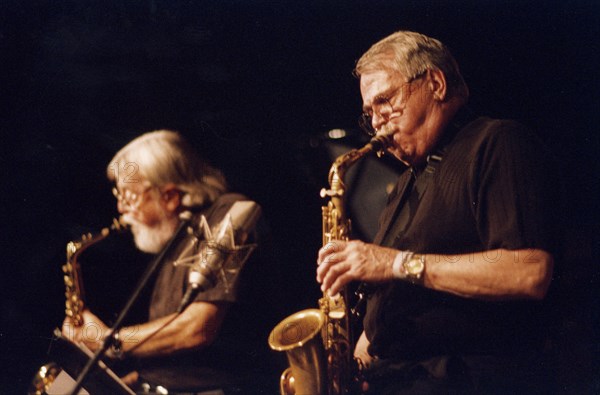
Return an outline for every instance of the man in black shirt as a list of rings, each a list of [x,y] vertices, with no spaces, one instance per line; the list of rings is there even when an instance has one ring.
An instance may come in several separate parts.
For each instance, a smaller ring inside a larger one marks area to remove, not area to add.
[[[317,276],[323,290],[334,294],[350,281],[357,280],[367,283],[370,289],[363,331],[357,343],[355,355],[362,365],[365,378],[372,393],[479,393],[541,390],[545,362],[540,357],[544,342],[543,303],[552,279],[555,242],[550,221],[555,193],[548,172],[550,157],[534,137],[516,122],[474,117],[466,107],[469,91],[451,54],[440,41],[417,33],[400,31],[376,43],[358,61],[356,69],[363,100],[363,124],[372,135],[385,135],[389,143],[387,151],[406,165],[380,219],[380,229],[372,245],[360,241],[336,242],[319,250]]]
[[[219,230],[235,202],[247,200],[244,196],[228,192],[223,174],[203,160],[179,133],[166,129],[143,134],[129,143],[116,154],[107,167],[107,177],[116,184],[112,191],[117,199],[117,207],[125,223],[129,224],[137,248],[147,253],[158,254],[173,241],[159,267],[153,289],[148,322],[122,328],[109,356],[118,359],[126,359],[135,368],[122,380],[136,389],[145,384],[153,388],[160,385],[171,393],[182,390],[186,393],[210,391],[214,394],[237,392],[243,375],[249,368],[242,363],[248,363],[256,350],[245,350],[244,345],[245,333],[249,329],[240,325],[238,305],[242,304],[257,317],[259,313],[256,307],[246,305],[239,291],[242,285],[237,276],[238,267],[224,268],[230,275],[216,273],[214,284],[199,291],[184,310],[182,302],[188,288],[188,266],[175,264],[210,259],[210,250],[204,250],[201,243],[209,238],[206,229]],[[63,334],[75,342],[82,342],[94,352],[108,334],[108,326],[87,308],[82,313],[83,324],[76,327],[68,316],[63,325]],[[248,243],[256,242],[257,231],[254,225],[248,225]],[[182,228],[181,212],[188,212],[192,217],[186,230]],[[199,254],[206,251],[204,258]]]

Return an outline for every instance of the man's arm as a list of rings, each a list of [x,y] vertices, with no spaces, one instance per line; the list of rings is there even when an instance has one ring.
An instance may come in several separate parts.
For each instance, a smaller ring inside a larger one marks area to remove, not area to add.
[[[432,289],[452,293],[460,296],[485,300],[536,299],[543,299],[550,284],[553,268],[553,257],[547,252],[540,249],[530,249],[512,250],[499,249],[467,254],[448,255],[424,254],[425,268],[423,276],[423,286]],[[327,245],[319,251],[317,274],[317,281],[322,284],[321,288],[334,294],[351,281],[381,282],[394,280],[392,267],[395,257],[400,251],[358,241],[343,242],[338,240],[332,245]]]
[[[425,259],[426,265],[424,276],[424,285],[435,290],[450,292],[465,297],[470,297],[493,300],[512,299],[533,299],[540,300],[544,298],[550,285],[553,269],[553,257],[546,251],[539,249],[528,249],[512,250],[499,249],[495,250],[463,255],[442,255],[428,254]]]
[[[122,352],[129,356],[142,357],[151,357],[167,355],[182,351],[202,348],[211,344],[216,338],[228,308],[227,303],[194,302],[178,316],[174,314],[142,324],[122,328],[119,333],[119,338],[122,343]],[[67,319],[63,325],[63,334],[73,341],[82,341],[93,351],[97,350],[108,331],[108,327],[96,316],[86,309],[83,313],[84,323],[80,328],[74,328]]]

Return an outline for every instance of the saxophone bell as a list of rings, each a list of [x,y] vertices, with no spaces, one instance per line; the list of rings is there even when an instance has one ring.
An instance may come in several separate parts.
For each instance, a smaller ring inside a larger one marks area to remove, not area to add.
[[[279,323],[272,331],[269,337],[269,345],[273,350],[286,352],[290,367],[282,375],[280,381],[280,390],[282,395],[295,394],[316,394],[345,395],[351,393],[356,383],[358,366],[353,358],[354,345],[350,322],[350,312],[348,308],[347,290],[333,296],[324,293],[319,302],[319,309],[303,310],[288,317]],[[331,166],[329,173],[329,188],[321,190],[321,197],[330,199],[326,205],[322,207],[323,245],[335,240],[349,240],[351,221],[345,217],[344,201],[345,193],[344,176],[349,167],[370,152],[382,152],[392,144],[392,131],[385,127],[375,135],[364,147],[350,151],[338,157]]]
[[[271,332],[269,336],[269,345],[273,350],[286,352],[287,359],[290,367],[283,372],[280,379],[280,391],[281,395],[296,394],[325,394],[327,386],[326,376],[327,369],[323,346],[323,332],[326,318],[320,309],[306,309],[291,315],[279,323]]]

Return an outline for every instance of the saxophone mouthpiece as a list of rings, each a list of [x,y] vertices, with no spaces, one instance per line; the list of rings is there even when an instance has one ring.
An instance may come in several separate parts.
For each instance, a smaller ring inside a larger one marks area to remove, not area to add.
[[[385,149],[392,145],[392,137],[395,131],[395,130],[384,125],[381,129],[378,129],[376,135],[371,139],[369,143],[372,147],[373,151],[375,151],[379,157],[383,155]]]
[[[130,224],[126,221],[124,216],[122,215],[117,218],[113,218],[113,222],[111,228],[113,230],[128,230]]]

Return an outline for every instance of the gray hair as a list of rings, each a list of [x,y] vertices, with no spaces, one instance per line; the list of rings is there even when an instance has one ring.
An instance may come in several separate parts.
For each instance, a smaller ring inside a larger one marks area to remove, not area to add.
[[[182,205],[187,208],[197,207],[214,202],[216,198],[227,190],[225,178],[220,171],[211,166],[199,156],[189,143],[177,132],[167,130],[158,130],[143,134],[130,142],[117,152],[107,167],[107,178],[115,183],[121,178],[126,182],[135,182],[137,174],[142,177],[153,185],[159,187],[172,182],[183,193],[182,200]]]
[[[367,72],[380,69],[399,72],[410,80],[429,70],[439,70],[443,72],[447,82],[449,97],[460,97],[466,100],[469,95],[469,90],[461,74],[457,63],[447,48],[438,40],[419,33],[407,31],[398,31],[374,44],[358,61],[354,73],[358,77]]]

